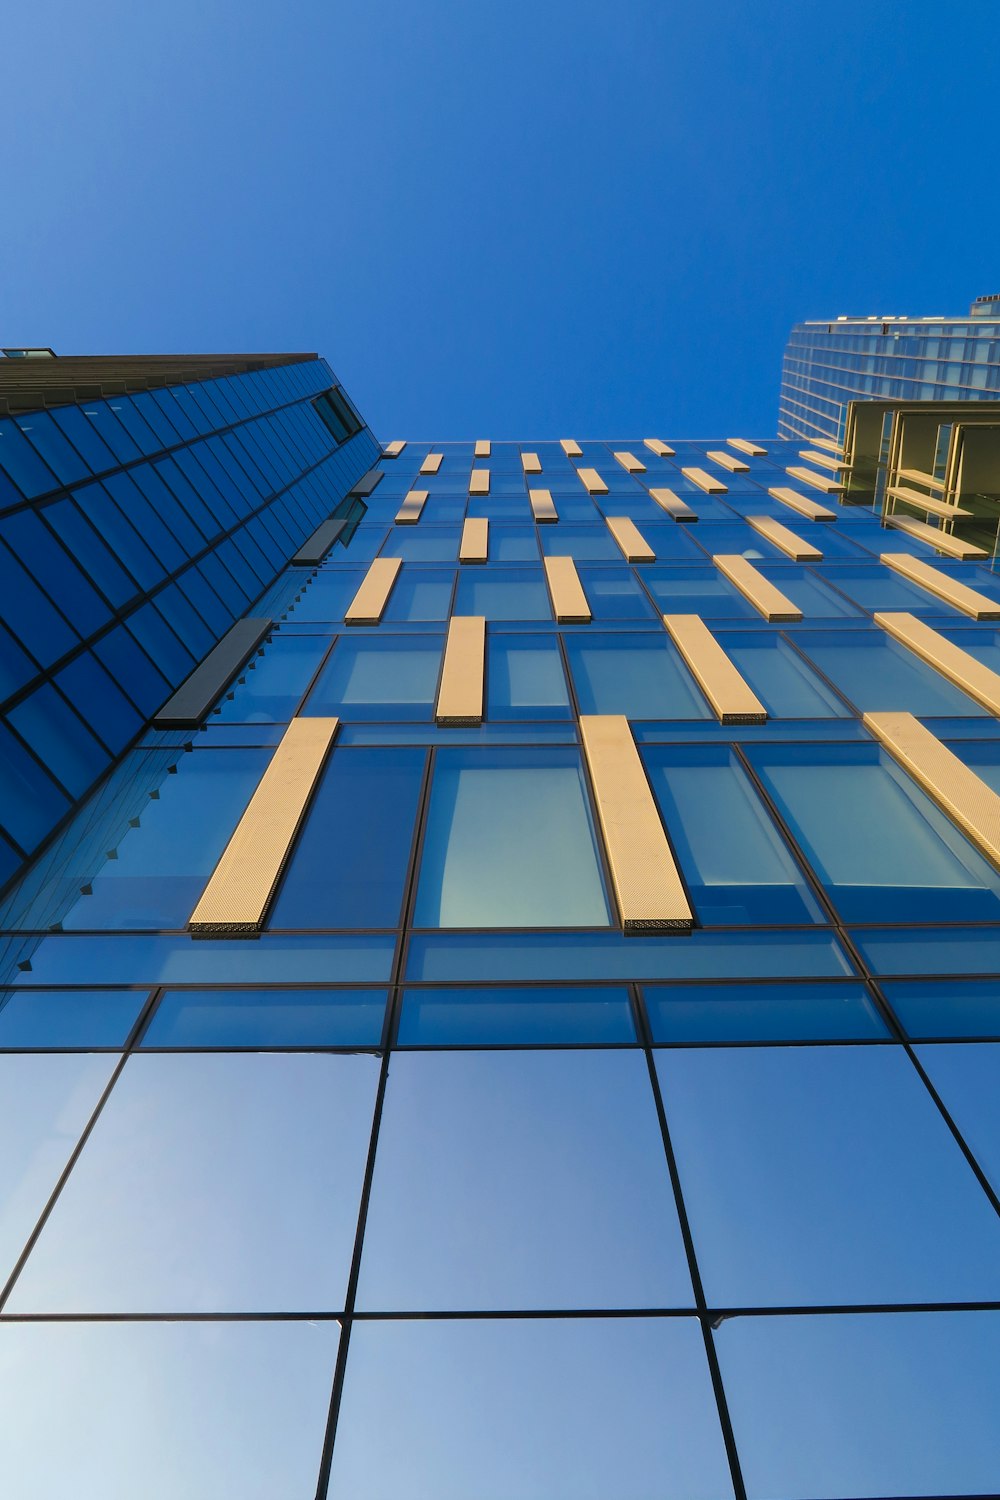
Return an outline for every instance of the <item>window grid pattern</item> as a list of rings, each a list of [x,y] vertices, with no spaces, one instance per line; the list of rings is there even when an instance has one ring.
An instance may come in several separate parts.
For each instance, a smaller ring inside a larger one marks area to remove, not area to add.
[[[804,521],[769,496],[797,449],[779,440],[714,495],[683,479],[682,467],[722,474],[705,444],[675,442],[669,459],[632,440],[562,446],[531,441],[542,471],[526,478],[517,444],[491,444],[489,494],[470,494],[473,444],[406,444],[384,471],[348,546],[286,585],[272,637],[190,736],[149,731],[48,857],[45,878],[25,879],[1,909],[0,1063],[28,1061],[66,1119],[58,1145],[6,1214],[0,1179],[0,1324],[26,1381],[62,1340],[136,1339],[134,1359],[152,1359],[149,1328],[192,1329],[176,1366],[200,1389],[198,1330],[211,1326],[223,1352],[269,1328],[300,1417],[276,1410],[260,1424],[257,1471],[308,1497],[585,1494],[593,1476],[622,1496],[666,1492],[741,1497],[988,1493],[1000,1468],[989,1394],[1000,1374],[1000,1129],[993,1104],[1000,1042],[1000,878],[863,728],[864,712],[912,711],[992,788],[1000,787],[1000,741],[993,716],[887,637],[874,613],[905,608],[989,664],[999,633],[898,580],[879,560],[886,534],[867,510],[838,506],[834,523]],[[193,940],[186,924],[287,725],[312,714],[340,724],[259,940]],[[627,718],[696,920],[689,936],[622,934],[580,742],[581,713]],[[659,618],[698,613],[767,712],[765,723],[720,723]],[[486,618],[483,722],[442,726],[434,718],[449,620],[462,614]],[[800,622],[765,622],[712,562],[743,555],[802,610]],[[544,557],[573,557],[593,618],[558,625],[544,581]],[[343,623],[370,563],[402,558],[379,625]],[[815,544],[821,560],[796,564],[748,523],[751,515],[772,515]],[[189,1491],[208,1494],[214,1452],[237,1432],[237,1396],[210,1392],[218,1435]],[[606,522],[631,518],[656,558],[629,564]],[[489,518],[487,561],[457,562],[466,518]],[[927,558],[955,578],[999,598],[990,569]],[[685,499],[698,523],[676,523],[649,495],[662,485]],[[559,521],[533,523],[527,481],[550,488]],[[393,520],[410,488],[429,492],[416,526]],[[0,1434],[0,1454],[15,1467],[26,1450]],[[612,455],[641,453],[645,471],[627,474]],[[161,1249],[158,1214],[167,1216],[178,1251]],[[313,1359],[296,1342],[304,1324],[317,1333]],[[265,1398],[249,1376],[244,1409]]]

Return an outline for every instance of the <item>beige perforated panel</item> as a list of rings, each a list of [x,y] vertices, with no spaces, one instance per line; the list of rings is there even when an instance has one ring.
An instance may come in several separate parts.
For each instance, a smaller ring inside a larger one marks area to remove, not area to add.
[[[468,564],[476,563],[480,564],[488,562],[488,535],[489,523],[487,518],[478,518],[470,517],[465,520],[461,540],[459,558],[460,562]]]
[[[376,558],[371,563],[365,577],[345,615],[345,624],[350,625],[378,625],[402,564],[400,558]]]
[[[563,439],[559,441],[565,454],[569,457],[578,457],[582,456],[582,451],[578,443],[574,440]]]
[[[473,468],[470,475],[469,490],[469,495],[488,495],[490,487],[490,470],[486,468]]]
[[[639,473],[646,472],[646,466],[636,455],[626,450],[621,451],[615,451],[613,455],[616,461],[629,473]]]
[[[613,537],[626,559],[631,562],[651,562],[655,560],[655,553],[632,520],[622,516],[611,516],[606,518],[606,523]]]
[[[337,730],[339,719],[306,717],[292,719],[199,901],[188,924],[192,935],[200,937],[253,937],[260,933],[269,904]]]
[[[536,474],[542,472],[542,465],[538,454],[534,452],[523,452],[521,455],[522,469],[525,474]]]
[[[749,440],[738,438],[727,438],[726,441],[732,447],[742,452],[751,456],[765,456],[767,449]]]
[[[821,474],[807,468],[799,466],[787,466],[786,471],[791,477],[826,494],[837,494],[843,491],[844,485],[827,474]]]
[[[768,714],[699,615],[684,615],[663,615],[663,623],[720,722],[725,723],[763,723]]]
[[[652,487],[649,491],[650,496],[661,508],[673,516],[675,520],[692,522],[698,519],[697,513],[679,496],[672,489],[664,487]]]
[[[881,553],[880,560],[895,571],[933,595],[942,599],[973,619],[1000,619],[1000,604],[939,571],[931,565],[909,554]]]
[[[682,467],[681,473],[691,482],[707,493],[712,494],[727,493],[728,487],[723,481],[699,467]]]
[[[449,624],[444,660],[435,711],[436,722],[440,725],[473,725],[481,723],[483,714],[485,657],[485,617],[454,616]]]
[[[823,555],[821,551],[810,543],[805,541],[789,529],[771,517],[755,515],[748,515],[744,518],[759,533],[776,546],[788,556],[799,561],[811,561],[820,560]]]
[[[414,524],[418,522],[429,492],[425,490],[410,490],[406,495],[395,517],[395,524]]]
[[[712,560],[719,569],[740,591],[765,619],[771,621],[798,620],[802,618],[802,611],[785,595],[768,580],[744,556],[733,554],[715,554]]]
[[[693,915],[626,717],[585,715],[580,718],[581,738],[621,924],[626,933],[663,930],[689,930],[693,924]]]
[[[427,454],[421,465],[420,472],[426,474],[436,474],[440,469],[443,458],[442,453],[434,453],[432,452]]]
[[[708,450],[706,456],[730,472],[748,472],[750,466],[742,460],[723,450]]]
[[[608,492],[608,486],[597,470],[591,467],[582,467],[577,470],[578,476],[589,494],[604,494]]]
[[[768,489],[769,495],[807,519],[815,521],[834,521],[837,515],[833,510],[801,494],[789,487],[776,486]]]
[[[1000,867],[1000,797],[911,714],[903,712],[865,713],[862,721],[879,742],[995,866]]]
[[[558,516],[551,493],[547,488],[533,488],[528,490],[533,517],[536,522],[557,522]]]
[[[567,623],[590,623],[591,612],[573,560],[567,556],[550,556],[543,559],[545,572],[554,614],[557,621]]]
[[[656,456],[667,457],[674,456],[675,450],[669,445],[662,440],[657,438],[644,438],[643,442]]]

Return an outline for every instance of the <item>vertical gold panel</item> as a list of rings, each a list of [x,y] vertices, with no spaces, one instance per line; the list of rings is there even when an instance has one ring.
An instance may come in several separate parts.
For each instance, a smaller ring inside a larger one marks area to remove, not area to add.
[[[683,476],[707,493],[712,494],[719,494],[728,492],[728,486],[723,482],[700,467],[681,467]]]
[[[566,456],[571,457],[582,457],[582,451],[578,443],[574,440],[562,439],[560,443]]]
[[[933,525],[910,518],[895,514],[885,517],[887,524],[925,542],[940,552],[950,557],[961,560],[988,556],[984,548],[963,541]]]
[[[554,614],[557,621],[564,623],[590,623],[591,612],[573,560],[567,556],[546,556],[543,561]]]
[[[534,521],[539,523],[548,522],[555,522],[559,519],[550,490],[546,488],[533,488],[528,491]]]
[[[435,711],[435,720],[440,725],[474,725],[482,722],[483,714],[485,659],[485,618],[480,616],[453,616],[449,623],[444,660]]]
[[[470,475],[469,490],[469,495],[488,495],[490,487],[490,470],[486,468],[473,468]]]
[[[749,472],[750,466],[742,460],[723,450],[708,450],[706,456],[730,472]]]
[[[670,446],[658,438],[644,438],[643,442],[656,456],[667,457],[674,456],[675,450]]]
[[[672,489],[661,487],[652,487],[649,491],[651,498],[664,510],[673,516],[675,520],[693,522],[698,520],[698,516],[688,503],[679,496]]]
[[[626,717],[614,715],[585,715],[580,717],[581,738],[621,924],[625,933],[691,929],[694,918]]]
[[[475,442],[474,457],[478,458],[491,456],[491,444],[490,440],[478,440]]]
[[[837,514],[832,510],[788,487],[770,487],[767,494],[806,518],[815,521],[834,521]]]
[[[542,472],[542,465],[538,454],[534,452],[522,452],[521,457],[522,469],[525,474],[536,474]]]
[[[401,558],[377,558],[371,562],[365,577],[345,615],[345,624],[350,625],[375,625],[379,622],[401,566]]]
[[[789,556],[798,561],[819,561],[823,555],[819,549],[802,539],[789,529],[771,517],[755,515],[748,515],[744,518],[756,531]]]
[[[874,621],[897,641],[995,715],[1000,716],[1000,675],[987,667],[969,653],[953,643],[912,614],[903,613],[876,612]]]
[[[613,537],[626,559],[631,562],[651,562],[655,560],[655,554],[632,520],[627,517],[606,517],[606,523]]]
[[[712,560],[722,573],[734,584],[757,611],[768,621],[798,620],[802,618],[802,611],[767,579],[747,559],[740,555],[716,554]]]
[[[725,440],[732,447],[750,456],[764,456],[767,451],[765,448],[749,440],[738,438],[729,438]]]
[[[629,473],[643,473],[647,471],[646,466],[640,459],[630,452],[624,451],[615,451],[613,455],[616,461]]]
[[[425,490],[410,490],[404,497],[403,501],[395,517],[395,524],[416,524],[419,520],[429,492]]]
[[[265,916],[338,727],[338,718],[293,717],[191,916],[189,928],[193,936],[226,938],[258,936],[262,928]]]
[[[488,559],[488,518],[469,517],[464,522],[460,546],[459,559],[461,563],[486,563]]]
[[[440,469],[443,457],[442,453],[434,453],[432,452],[427,454],[420,467],[420,473],[425,474],[436,474]]]
[[[384,456],[396,457],[403,451],[407,443],[403,440],[394,440],[388,444],[384,451]]]
[[[595,468],[582,467],[577,469],[577,473],[580,480],[589,494],[608,494],[608,486]]]
[[[931,594],[942,599],[971,618],[976,620],[1000,618],[1000,604],[939,571],[931,565],[909,554],[883,553],[879,556],[881,562]]]
[[[767,712],[699,615],[663,615],[663,623],[720,722],[725,724],[766,722]]]
[[[864,713],[863,723],[880,743],[944,812],[994,865],[1000,867],[1000,797],[911,714],[904,712]]]
[[[786,467],[786,472],[793,478],[826,494],[838,494],[843,492],[844,485],[840,482],[826,474],[821,474],[807,468],[795,465]]]

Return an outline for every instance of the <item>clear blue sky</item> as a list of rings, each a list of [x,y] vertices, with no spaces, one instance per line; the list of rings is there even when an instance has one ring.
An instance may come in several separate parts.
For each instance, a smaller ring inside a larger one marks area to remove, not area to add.
[[[996,123],[992,60],[1000,26],[995,0],[766,0],[364,0],[100,0],[40,0],[5,7],[3,32],[5,131],[0,247],[3,343],[50,343],[59,352],[315,349],[327,355],[380,437],[707,435],[774,432],[781,350],[794,320],[850,312],[950,313],[1000,286],[998,203],[987,163]]]

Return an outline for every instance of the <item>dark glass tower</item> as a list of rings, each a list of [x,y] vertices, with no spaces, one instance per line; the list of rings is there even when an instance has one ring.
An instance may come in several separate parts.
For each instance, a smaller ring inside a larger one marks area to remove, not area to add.
[[[277,357],[165,372],[163,386],[81,397],[8,418],[0,447],[24,541],[0,531],[23,581],[4,618],[27,662],[5,713],[23,779],[4,778],[11,868],[38,848],[0,902],[0,1470],[12,1497],[265,1500],[756,1500],[988,1494],[1000,1489],[1000,737],[1000,586],[981,547],[962,533],[964,454],[908,502],[845,504],[842,475],[878,453],[883,423],[852,422],[847,454],[771,439],[374,443],[321,360]],[[899,455],[940,444],[912,423],[887,484],[899,488]]]

